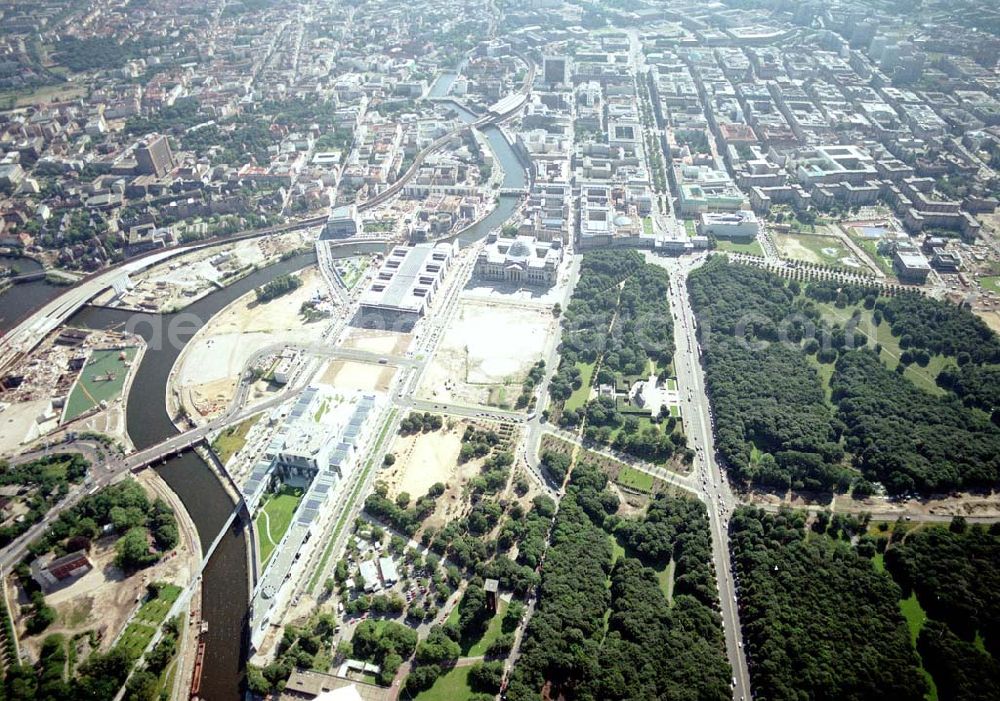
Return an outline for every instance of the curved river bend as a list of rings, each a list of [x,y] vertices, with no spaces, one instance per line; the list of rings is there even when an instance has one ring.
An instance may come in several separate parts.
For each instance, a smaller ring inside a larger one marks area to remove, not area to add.
[[[128,434],[138,450],[153,445],[178,432],[166,411],[166,392],[169,375],[183,347],[209,319],[235,300],[278,275],[296,271],[316,262],[315,253],[306,253],[266,267],[190,305],[180,313],[157,315],[86,306],[66,323],[70,325],[99,329],[128,327],[136,330],[149,344],[133,380],[127,401],[126,416]],[[238,520],[218,547],[205,570],[202,583],[202,617],[208,624],[207,643],[201,697],[210,701],[231,701],[240,697],[248,639],[247,613],[249,604],[246,530]],[[155,469],[179,497],[196,526],[203,551],[210,546],[233,508],[232,500],[217,477],[195,452],[187,452],[168,460]],[[527,180],[525,169],[501,131],[492,125],[483,130],[504,172],[504,187],[523,187]],[[490,215],[455,236],[461,246],[473,243],[504,223],[519,206],[520,197],[504,195]],[[336,256],[354,255],[371,249],[371,244],[337,248]],[[176,344],[155,341],[169,337],[172,322]],[[476,116],[460,108],[471,121]],[[184,314],[184,324],[175,323]]]

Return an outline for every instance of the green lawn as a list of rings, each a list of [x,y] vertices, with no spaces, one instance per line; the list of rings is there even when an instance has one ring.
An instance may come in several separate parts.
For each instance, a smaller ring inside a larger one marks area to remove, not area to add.
[[[583,406],[589,397],[591,386],[591,382],[595,366],[595,363],[585,363],[579,362],[575,365],[580,369],[581,375],[581,385],[579,389],[575,390],[565,403],[564,408],[570,410],[574,410]]]
[[[674,583],[675,562],[672,560],[664,568],[655,570],[659,588],[667,599],[672,602],[672,595]],[[610,534],[608,535],[612,548],[612,563],[623,557],[636,557],[634,553],[630,554],[614,535]],[[610,610],[606,613],[605,620],[606,624],[610,614]],[[610,589],[611,583],[609,578],[607,585]]]
[[[685,229],[688,236],[693,236],[697,235],[697,229],[696,224],[693,220],[687,219],[684,222]]]
[[[886,321],[874,327],[872,311],[862,310],[861,321],[856,329],[868,337],[870,344],[878,343],[882,345],[880,359],[889,369],[894,370],[898,364],[901,351],[898,338],[892,334],[890,326]],[[914,363],[908,366],[904,373],[905,377],[918,387],[933,394],[942,395],[947,392],[936,384],[936,376],[947,363],[947,358],[940,355],[933,355],[925,368]],[[825,320],[845,325],[850,318],[854,308],[839,309],[833,303],[818,303],[817,307]]]
[[[158,625],[161,621],[165,619],[170,608],[180,595],[183,589],[179,586],[170,584],[166,584],[161,587],[156,598],[143,604],[136,616],[137,619],[149,622]]]
[[[503,617],[508,605],[505,601],[499,600],[498,605],[498,612],[491,620],[482,638],[476,641],[468,640],[461,641],[462,651],[462,657],[474,657],[484,655],[488,647],[501,633],[501,626]],[[445,623],[458,625],[460,617],[459,606],[454,606]]]
[[[644,234],[649,235],[653,235],[653,226],[652,217],[647,216],[643,218],[643,224]]]
[[[470,646],[467,651],[463,652],[464,656],[474,657],[484,655],[489,647],[501,634],[501,626],[503,617],[507,608],[507,604],[504,600],[499,600],[497,614],[492,618],[486,631],[481,639]]]
[[[830,384],[831,379],[835,368],[833,363],[821,363],[814,354],[807,356],[809,361],[817,371],[824,389],[827,400],[832,399],[832,390]]]
[[[133,659],[137,658],[150,642],[155,634],[156,630],[166,617],[171,607],[180,595],[182,591],[181,587],[175,585],[167,584],[161,587],[156,598],[144,603],[120,636],[115,646],[123,650]]]
[[[413,697],[415,701],[463,701],[469,698],[473,693],[468,683],[468,678],[471,667],[465,666],[455,668],[440,676],[430,688]]]
[[[252,426],[256,424],[261,415],[256,414],[235,425],[226,429],[217,436],[211,445],[220,462],[225,465],[231,457],[242,449],[246,441],[246,436]]]
[[[674,575],[676,564],[674,560],[671,560],[666,567],[661,570],[657,571],[657,580],[661,590],[667,599],[672,602],[672,596],[674,581]]]
[[[370,256],[356,256],[337,261],[338,271],[345,286],[349,290],[353,289],[361,279],[368,266],[370,260]]]
[[[881,255],[878,253],[876,240],[857,236],[851,236],[851,239],[863,249],[882,272],[889,276],[895,277],[892,265],[891,259]]]
[[[1000,276],[988,276],[977,278],[984,291],[991,291],[1000,293]]]
[[[790,233],[776,235],[776,242],[785,256],[811,263],[817,263],[847,268],[840,260],[853,254],[840,239],[834,236],[812,234]]]
[[[912,643],[915,649],[918,636],[927,619],[927,615],[916,597],[916,593],[911,593],[910,597],[900,601],[900,609],[907,623],[911,636]],[[933,678],[921,663],[921,670],[928,683],[929,691],[925,698],[929,701],[937,701],[938,693]]]
[[[900,608],[908,625],[913,643],[915,644],[918,636],[927,619],[926,614],[916,597],[916,593],[911,593],[910,597],[900,601]]]
[[[760,256],[764,255],[763,249],[756,239],[746,242],[739,242],[720,239],[716,241],[716,250]]]
[[[268,496],[266,501],[262,504],[256,517],[255,522],[260,552],[261,566],[265,566],[274,550],[289,527],[296,509],[303,496],[303,491],[298,488],[283,487],[279,492]]]
[[[148,645],[155,634],[155,628],[142,622],[134,622],[129,624],[115,645],[116,649],[120,649],[124,651],[132,661],[137,659]]]
[[[324,399],[320,406],[317,409],[314,415],[314,422],[319,423],[327,411],[329,407],[329,399]]]
[[[93,351],[81,373],[68,399],[65,416],[67,421],[74,419],[97,405],[102,401],[110,402],[119,396],[123,388],[129,365],[136,356],[137,350],[134,346],[123,349],[97,350]],[[118,359],[122,353],[126,354],[124,360]]]
[[[654,479],[652,475],[635,469],[629,466],[623,466],[620,470],[616,481],[623,486],[643,492],[648,492],[652,491]]]
[[[612,545],[612,563],[617,562],[618,559],[626,556],[626,551],[615,536],[610,533],[608,536]]]

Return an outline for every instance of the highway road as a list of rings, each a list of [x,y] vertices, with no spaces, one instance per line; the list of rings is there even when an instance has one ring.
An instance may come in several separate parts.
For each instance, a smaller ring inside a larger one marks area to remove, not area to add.
[[[662,260],[662,264],[670,271],[670,307],[674,319],[675,351],[674,362],[682,403],[682,413],[685,431],[696,454],[695,465],[700,495],[707,508],[712,539],[712,554],[719,591],[727,654],[733,673],[733,699],[748,699],[751,694],[750,680],[744,651],[737,598],[737,589],[729,555],[728,520],[738,502],[716,461],[710,404],[705,390],[703,369],[698,348],[697,329],[686,286],[687,275],[693,264],[701,263],[703,257],[695,259]]]

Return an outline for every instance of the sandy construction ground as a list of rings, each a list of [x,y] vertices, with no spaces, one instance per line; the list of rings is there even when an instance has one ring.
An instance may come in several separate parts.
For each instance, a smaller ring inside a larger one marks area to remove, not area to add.
[[[387,484],[389,497],[393,498],[402,492],[408,492],[412,501],[426,494],[433,484],[441,482],[446,485],[446,492],[436,499],[436,510],[424,523],[424,527],[439,528],[464,514],[469,507],[468,496],[465,487],[468,481],[480,474],[484,460],[478,459],[459,465],[458,460],[462,437],[468,422],[448,420],[442,430],[396,437],[391,450],[396,457],[395,464],[381,473],[379,479]]]
[[[390,486],[390,495],[394,496],[401,492],[408,492],[414,500],[427,493],[430,487],[437,482],[447,483],[459,477],[459,470],[457,460],[461,446],[461,438],[465,427],[463,423],[450,429],[446,427],[438,431],[404,436],[397,436],[391,451],[396,455],[396,463],[381,476]]]
[[[512,405],[520,393],[523,381],[532,365],[541,359],[547,337],[555,332],[558,322],[547,308],[534,306],[521,307],[507,303],[498,304],[462,298],[455,316],[448,328],[432,361],[428,367],[418,393],[422,398],[485,405]]]
[[[349,327],[344,336],[341,345],[346,348],[388,355],[403,355],[409,346],[412,339],[412,334],[385,330]]]
[[[5,404],[0,412],[0,454],[14,454],[22,447],[22,443],[31,441],[41,435],[45,424],[41,427],[36,423],[36,419],[47,410],[51,403],[49,399],[39,399],[15,404]],[[46,423],[55,429],[55,420]]]
[[[285,252],[307,245],[309,237],[306,230],[244,240],[223,245],[201,248],[169,259],[132,276],[133,288],[119,298],[111,289],[96,297],[97,304],[136,309],[159,310],[178,310],[218,288],[227,285],[246,274],[255,266],[263,266],[274,262]]]
[[[301,272],[303,285],[290,293],[264,304],[257,303],[255,294],[246,295],[235,301],[206,324],[185,348],[178,362],[176,381],[190,413],[207,417],[222,411],[233,396],[239,376],[251,356],[263,348],[284,342],[301,343],[315,342],[321,338],[325,325],[324,321],[306,322],[299,312],[302,303],[312,298],[318,293],[325,294],[325,283],[314,267]]]
[[[329,363],[322,373],[320,382],[340,389],[347,390],[375,391],[384,392],[388,390],[395,370],[394,368],[382,365],[352,361],[334,360]]]
[[[976,314],[981,317],[986,324],[996,333],[1000,334],[1000,312],[988,310],[977,310]]]

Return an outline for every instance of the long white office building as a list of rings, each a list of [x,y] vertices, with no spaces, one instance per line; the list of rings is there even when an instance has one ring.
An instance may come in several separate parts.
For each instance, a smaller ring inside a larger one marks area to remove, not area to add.
[[[252,643],[255,649],[261,644],[275,613],[284,605],[313,550],[326,526],[334,515],[333,506],[343,484],[358,467],[380,404],[377,395],[358,392],[344,392],[324,386],[310,386],[304,390],[278,428],[243,488],[243,495],[255,518],[267,495],[286,483],[303,488],[304,492],[290,525],[277,544],[267,562],[261,563],[262,571],[252,598],[250,615]]]

